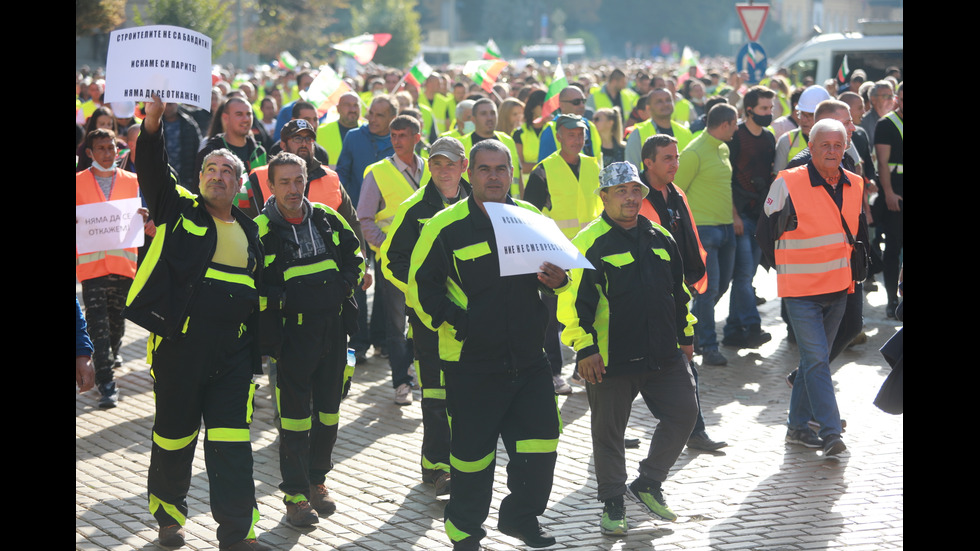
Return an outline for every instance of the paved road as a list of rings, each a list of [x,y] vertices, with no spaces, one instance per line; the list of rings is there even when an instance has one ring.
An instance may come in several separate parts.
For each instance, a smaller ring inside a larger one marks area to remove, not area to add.
[[[596,501],[587,400],[582,388],[559,400],[564,425],[550,506],[543,521],[559,539],[554,549],[609,550],[780,550],[841,548],[851,551],[903,549],[903,419],[883,413],[870,403],[889,370],[877,350],[898,329],[898,322],[884,318],[884,291],[869,294],[865,315],[869,342],[845,351],[832,367],[840,408],[849,425],[844,438],[850,450],[839,460],[823,458],[819,452],[783,443],[789,392],[783,377],[798,361],[796,347],[786,342],[772,277],[758,277],[759,292],[770,300],[759,309],[774,340],[756,351],[723,350],[731,361],[726,368],[704,367],[701,372],[701,398],[710,436],[730,442],[722,454],[683,452],[664,487],[669,506],[681,517],[674,523],[651,520],[634,503],[627,506],[630,534],[623,538],[603,537],[597,529],[602,505]],[[299,530],[285,524],[279,484],[278,445],[267,378],[263,376],[252,431],[260,539],[278,549],[429,550],[449,548],[441,521],[444,504],[419,479],[421,416],[418,400],[404,409],[394,405],[387,362],[372,357],[356,374],[350,397],[342,404],[340,435],[327,485],[338,504],[338,512],[309,529]],[[119,408],[98,411],[95,392],[76,397],[76,549],[157,549],[155,523],[148,511],[145,484],[153,416],[152,386],[144,356],[146,333],[130,323],[123,351],[126,361],[116,376],[122,393]],[[203,453],[199,445],[190,490],[186,549],[215,549],[215,525],[210,515]],[[506,451],[498,446],[495,492],[484,544],[496,550],[520,548],[519,541],[495,531],[497,507],[505,489]],[[642,450],[626,450],[631,477],[657,423],[639,400],[627,435],[642,438]],[[718,320],[724,320],[726,299],[719,306]]]

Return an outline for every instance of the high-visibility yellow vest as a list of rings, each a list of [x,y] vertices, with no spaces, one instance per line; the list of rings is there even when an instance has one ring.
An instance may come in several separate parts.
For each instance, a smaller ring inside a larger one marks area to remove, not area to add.
[[[412,186],[390,158],[387,158],[368,166],[365,172],[365,176],[369,173],[373,173],[380,192],[385,204],[383,209],[379,210],[375,215],[375,223],[386,235],[400,204],[415,192],[417,188]],[[427,164],[426,163],[418,188],[428,182],[430,176]],[[372,245],[371,247],[377,254],[381,250]]]
[[[539,163],[545,170],[550,198],[551,208],[542,212],[553,219],[564,235],[570,239],[602,213],[602,203],[595,191],[599,186],[599,165],[594,157],[579,154],[579,174],[577,179],[565,160],[556,152]]]
[[[678,152],[682,151],[693,139],[694,135],[686,126],[675,121],[671,121],[671,128],[673,133],[673,137],[678,140]],[[656,126],[650,119],[636,124],[633,131],[640,131],[641,146],[650,137],[657,134],[656,130]]]

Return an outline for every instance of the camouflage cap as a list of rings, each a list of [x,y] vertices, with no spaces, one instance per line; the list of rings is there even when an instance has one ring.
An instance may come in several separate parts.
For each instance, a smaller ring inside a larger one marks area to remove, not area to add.
[[[601,191],[615,186],[634,182],[639,183],[643,186],[644,190],[643,196],[646,197],[649,193],[649,187],[641,181],[639,174],[636,168],[632,163],[626,162],[616,162],[610,164],[601,171],[599,175],[600,181],[600,186],[593,192],[598,195]]]

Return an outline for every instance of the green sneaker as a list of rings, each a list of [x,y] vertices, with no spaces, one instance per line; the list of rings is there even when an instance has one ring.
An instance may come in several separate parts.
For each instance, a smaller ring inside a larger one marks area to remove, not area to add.
[[[672,522],[677,520],[677,515],[672,511],[668,507],[663,496],[661,489],[652,487],[648,484],[641,483],[639,479],[628,486],[628,494],[631,499],[644,506],[652,516],[663,520]]]
[[[625,516],[625,507],[622,495],[605,501],[600,525],[602,534],[616,536],[626,536],[628,528]]]

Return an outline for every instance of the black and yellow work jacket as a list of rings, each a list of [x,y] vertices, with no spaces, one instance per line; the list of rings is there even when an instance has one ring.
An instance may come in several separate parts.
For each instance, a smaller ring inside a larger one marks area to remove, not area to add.
[[[156,235],[135,277],[128,296],[125,317],[159,337],[174,337],[187,330],[191,305],[199,289],[206,285],[219,285],[231,295],[236,307],[234,312],[214,312],[229,318],[224,320],[229,323],[241,323],[245,329],[258,332],[258,291],[256,282],[260,281],[263,255],[256,224],[237,207],[232,206],[232,214],[245,233],[248,243],[248,268],[240,269],[216,265],[211,261],[217,246],[217,232],[212,216],[200,199],[181,186],[169,169],[162,127],[157,134],[149,134],[144,127],[140,132],[136,154],[140,189],[157,229]],[[258,352],[254,356],[253,372],[262,373]]]

